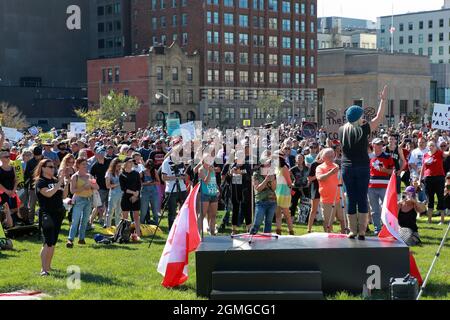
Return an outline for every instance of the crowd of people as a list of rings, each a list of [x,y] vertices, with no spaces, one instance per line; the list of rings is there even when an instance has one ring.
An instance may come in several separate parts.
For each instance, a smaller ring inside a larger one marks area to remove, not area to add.
[[[299,124],[282,124],[276,128],[266,125],[264,136],[250,136],[243,129],[233,133],[231,146],[210,136],[185,142],[182,137],[171,137],[162,127],[153,127],[132,132],[96,130],[86,135],[70,138],[65,130],[53,131],[54,139],[44,141],[37,136],[25,135],[20,142],[8,141],[0,130],[0,176],[1,222],[6,229],[19,225],[33,224],[38,220],[43,232],[44,244],[41,254],[43,276],[51,271],[51,261],[63,221],[67,218],[70,224],[66,248],[86,244],[86,234],[97,223],[104,228],[118,225],[122,219],[133,219],[137,236],[141,236],[140,224],[158,224],[164,207],[167,211],[168,227],[172,227],[180,205],[184,203],[190,189],[197,183],[201,183],[197,209],[200,232],[204,230],[212,236],[224,232],[229,225],[232,234],[261,232],[271,233],[274,223],[276,233],[282,235],[282,220],[286,222],[289,235],[294,235],[294,227],[298,213],[303,206],[308,206],[309,212],[307,232],[311,232],[319,212],[322,218],[324,232],[333,232],[333,224],[339,222],[339,232],[363,241],[371,221],[375,236],[382,230],[381,212],[387,186],[393,172],[397,177],[397,192],[399,196],[399,226],[409,229],[419,239],[416,217],[426,213],[430,224],[436,211],[444,224],[444,218],[450,207],[450,181],[449,132],[402,121],[395,127],[379,129],[384,113],[385,89],[381,94],[381,100],[377,116],[369,121],[364,120],[362,107],[353,106],[347,110],[346,115],[349,122],[339,130],[339,140],[330,139],[325,128],[320,128],[315,138],[304,138]],[[11,164],[13,160],[21,161],[23,172],[23,188],[19,189],[18,175]],[[225,211],[223,221],[217,221],[217,211]],[[223,136],[221,130],[213,129],[211,133]]]

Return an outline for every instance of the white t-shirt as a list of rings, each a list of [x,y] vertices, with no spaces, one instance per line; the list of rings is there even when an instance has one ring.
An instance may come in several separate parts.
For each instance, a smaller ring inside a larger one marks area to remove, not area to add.
[[[166,176],[171,177],[175,176],[175,174],[170,166],[175,164],[173,162],[171,158],[172,157],[167,157],[162,164],[162,173],[168,175]],[[175,193],[176,191],[176,186],[174,190],[173,188],[175,183],[175,181],[166,181],[165,192],[169,193],[173,189]],[[179,179],[180,191],[186,191],[186,186],[183,179]],[[184,174],[185,170],[183,166],[179,171],[180,174]]]
[[[426,148],[423,150],[419,149],[421,148],[416,148],[411,152],[408,164],[415,164],[417,167],[417,172],[415,172],[418,176],[420,173],[420,171],[422,166],[422,162],[424,155],[428,152],[428,148]],[[411,169],[411,172],[415,171]]]

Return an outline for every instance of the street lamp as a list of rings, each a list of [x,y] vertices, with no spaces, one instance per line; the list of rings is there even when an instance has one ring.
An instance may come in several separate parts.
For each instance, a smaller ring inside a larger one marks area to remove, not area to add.
[[[160,92],[159,92],[155,94],[155,98],[158,100],[163,99],[161,98],[166,98],[168,103],[168,118],[170,118],[171,112],[171,102],[169,97]]]

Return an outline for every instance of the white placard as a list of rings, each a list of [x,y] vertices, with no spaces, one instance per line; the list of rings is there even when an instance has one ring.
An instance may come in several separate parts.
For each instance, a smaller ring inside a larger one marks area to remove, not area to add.
[[[21,140],[23,138],[23,134],[18,131],[17,129],[13,128],[4,127],[2,128],[6,138],[7,139],[11,141],[17,142]]]
[[[432,128],[435,129],[450,130],[450,105],[436,104],[434,104],[434,109],[432,119]]]
[[[71,122],[70,125],[70,133],[73,135],[81,135],[86,134],[86,123],[84,122]]]
[[[184,123],[180,125],[180,129],[183,140],[185,142],[191,141],[195,139],[196,137],[196,130],[194,122],[187,122],[189,123]]]

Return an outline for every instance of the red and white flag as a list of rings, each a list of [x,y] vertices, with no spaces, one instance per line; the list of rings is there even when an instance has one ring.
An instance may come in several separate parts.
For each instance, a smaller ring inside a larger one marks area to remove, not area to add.
[[[392,34],[396,31],[396,28],[393,26],[392,26],[389,31],[390,31],[391,35]]]
[[[158,265],[157,271],[164,276],[162,284],[164,287],[171,288],[181,285],[188,280],[188,259],[189,253],[196,250],[199,245],[201,240],[197,225],[196,206],[196,202],[200,184],[197,184],[191,191],[177,216],[171,229],[163,252]]]
[[[387,188],[386,193],[383,204],[381,216],[383,224],[384,224],[382,229],[378,236],[381,238],[394,238],[400,241],[404,242],[401,238],[399,232],[400,228],[398,220],[398,204],[396,186],[396,181],[397,177],[394,171],[391,177]],[[415,261],[414,257],[410,250],[410,274],[415,277],[418,281],[420,285],[423,283],[422,277]]]

